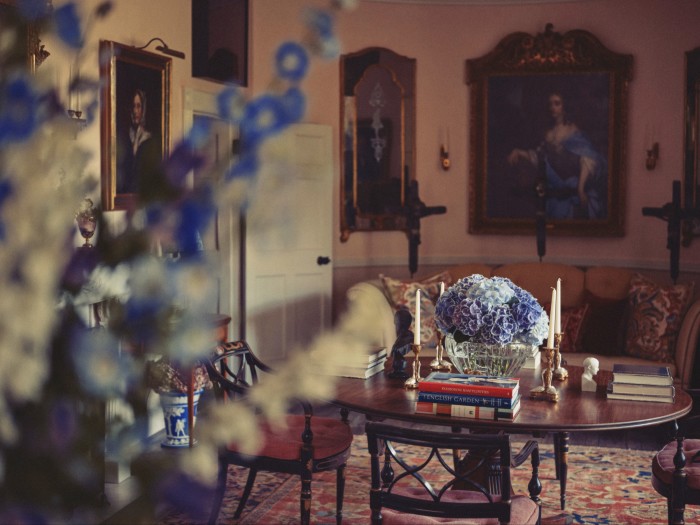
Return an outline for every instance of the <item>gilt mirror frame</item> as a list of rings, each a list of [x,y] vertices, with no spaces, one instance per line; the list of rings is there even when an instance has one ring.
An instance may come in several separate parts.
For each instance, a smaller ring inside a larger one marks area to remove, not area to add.
[[[40,40],[40,34],[44,20],[28,21],[21,16],[17,9],[18,0],[0,0],[0,30],[4,31],[7,26],[20,29],[20,37],[23,41],[22,45],[12,47],[10,60],[18,64],[26,65],[27,69],[32,73],[47,59],[50,54]],[[46,14],[53,10],[52,0],[44,0]]]
[[[340,56],[341,115],[340,150],[341,154],[340,215],[341,241],[346,242],[353,231],[408,231],[405,206],[410,181],[415,179],[415,149],[416,117],[415,95],[416,81],[416,60],[382,47],[371,47]]]
[[[572,30],[562,34],[553,31],[553,24],[547,24],[544,32],[533,35],[522,32],[509,34],[490,52],[482,57],[466,60],[466,81],[470,90],[469,234],[534,234],[537,209],[537,184],[546,181],[546,214],[547,232],[557,235],[588,236],[624,236],[628,87],[632,73],[632,56],[609,51],[590,31]],[[556,166],[562,176],[552,180],[553,159],[556,148],[567,151],[568,168]],[[556,135],[554,131],[563,129],[552,124],[555,115],[552,103],[567,110],[559,120],[565,123],[568,135]],[[586,185],[579,190],[577,182],[581,176],[583,163],[587,166]],[[575,148],[566,144],[579,138],[581,143]]]

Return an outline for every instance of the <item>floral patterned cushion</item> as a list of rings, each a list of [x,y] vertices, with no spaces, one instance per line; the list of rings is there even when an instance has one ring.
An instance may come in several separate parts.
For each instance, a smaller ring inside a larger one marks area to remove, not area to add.
[[[566,352],[579,353],[583,352],[582,341],[588,318],[589,306],[587,302],[579,306],[570,308],[562,309],[561,316],[562,316],[561,327],[563,334],[561,345],[561,351]]]
[[[440,293],[440,283],[443,282],[446,290],[452,283],[450,272],[442,272],[421,281],[404,281],[381,275],[380,278],[391,301],[394,311],[404,308],[408,309],[411,314],[415,317],[415,306],[416,292],[419,288],[426,293],[421,294],[421,325],[420,329],[421,335],[421,345],[436,346],[436,331],[434,319],[435,313],[435,305]],[[413,322],[410,329],[414,331]]]
[[[694,283],[665,286],[660,286],[639,274],[635,274],[630,281],[630,289],[628,297],[629,313],[629,318],[624,350],[627,355],[657,361],[672,362],[674,358],[676,340],[685,311],[693,295],[694,289]]]

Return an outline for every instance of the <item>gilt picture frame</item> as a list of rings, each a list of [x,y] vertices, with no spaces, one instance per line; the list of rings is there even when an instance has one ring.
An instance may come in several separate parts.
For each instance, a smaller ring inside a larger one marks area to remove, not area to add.
[[[100,68],[101,92],[101,162],[102,206],[103,210],[132,209],[139,199],[148,199],[149,195],[156,194],[164,181],[162,171],[162,161],[169,154],[170,132],[170,88],[172,60],[167,57],[115,42],[102,40],[100,44],[100,55],[103,59]]]
[[[626,176],[627,104],[628,88],[632,73],[632,55],[611,52],[592,33],[582,30],[572,30],[562,34],[555,32],[549,23],[544,32],[532,35],[523,32],[513,33],[502,39],[493,51],[481,57],[466,60],[466,79],[470,92],[470,152],[468,193],[469,215],[468,232],[475,234],[534,234],[538,211],[545,214],[547,232],[556,235],[592,236],[624,236]]]

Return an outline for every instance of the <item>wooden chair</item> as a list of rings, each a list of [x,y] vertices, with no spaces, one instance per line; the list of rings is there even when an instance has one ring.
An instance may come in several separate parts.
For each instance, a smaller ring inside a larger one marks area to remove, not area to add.
[[[656,453],[652,460],[652,486],[658,493],[667,498],[668,520],[669,525],[681,525],[685,523],[684,517],[686,505],[700,505],[700,431],[700,415],[694,415],[681,420],[680,427],[676,425],[676,436]],[[700,391],[690,392],[693,397],[694,403],[700,402]]]
[[[542,487],[538,477],[539,455],[537,441],[529,441],[516,459],[511,460],[511,447],[508,435],[465,434],[400,427],[369,421],[365,426],[371,463],[371,479],[370,502],[372,524],[404,525],[444,523],[467,524],[539,524],[541,512],[539,496]],[[526,457],[531,457],[532,475],[528,485],[529,496],[511,494],[511,462],[521,463]],[[498,457],[499,473],[496,484],[475,480],[473,474],[490,468],[489,461]],[[467,450],[477,460],[466,469],[456,469],[450,464],[455,450]],[[423,448],[418,460],[406,456],[406,446]]]
[[[353,437],[351,430],[346,421],[323,417],[313,417],[312,406],[306,402],[300,401],[304,414],[288,414],[284,428],[280,429],[261,420],[261,426],[265,439],[260,451],[254,456],[240,453],[236,442],[222,448],[219,454],[219,467],[216,491],[209,520],[210,525],[216,523],[225,491],[229,464],[249,468],[246,484],[233,519],[239,519],[253,486],[259,470],[299,475],[301,480],[300,504],[301,524],[310,523],[312,473],[336,469],[337,497],[336,523],[341,524],[345,469]],[[216,398],[223,402],[245,402],[246,390],[257,381],[261,374],[273,371],[255,356],[245,341],[235,341],[217,346],[217,354],[208,365],[208,371],[213,382]]]

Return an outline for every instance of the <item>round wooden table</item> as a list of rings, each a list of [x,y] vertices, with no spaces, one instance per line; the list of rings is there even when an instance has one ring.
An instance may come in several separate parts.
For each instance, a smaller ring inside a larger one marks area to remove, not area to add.
[[[554,435],[555,454],[558,459],[557,470],[561,491],[561,509],[565,509],[566,493],[567,459],[570,432],[593,432],[653,426],[673,421],[689,413],[692,407],[692,398],[684,391],[677,387],[674,403],[609,400],[605,396],[606,387],[612,376],[611,372],[601,371],[595,377],[598,386],[596,392],[581,392],[582,367],[566,366],[570,376],[567,380],[552,382],[559,392],[559,402],[554,402],[529,399],[530,389],[542,384],[541,369],[524,369],[519,372],[521,399],[521,410],[513,421],[462,418],[415,413],[416,390],[408,390],[403,387],[403,380],[388,378],[386,372],[367,379],[339,378],[334,403],[343,409],[364,414],[369,419],[390,419],[422,424],[437,425],[478,430],[504,431],[513,434],[531,434],[539,435],[550,432]],[[421,358],[422,377],[429,372],[429,359]]]

